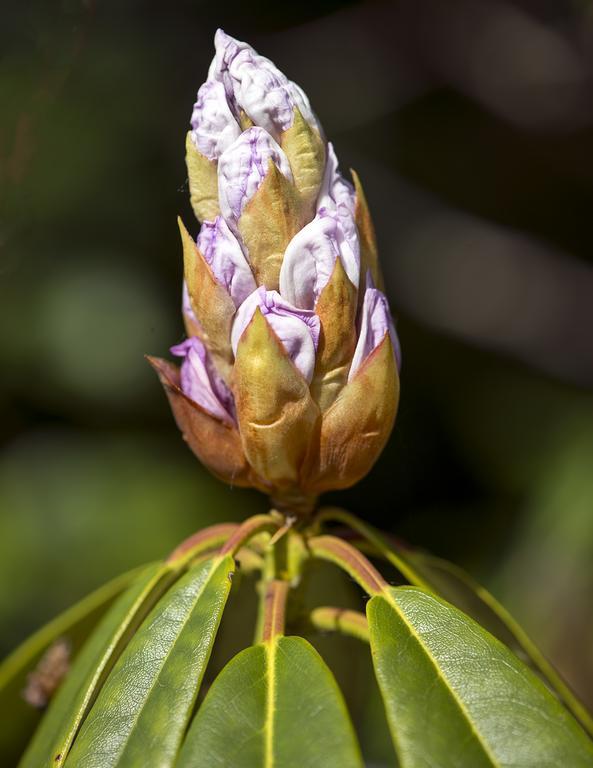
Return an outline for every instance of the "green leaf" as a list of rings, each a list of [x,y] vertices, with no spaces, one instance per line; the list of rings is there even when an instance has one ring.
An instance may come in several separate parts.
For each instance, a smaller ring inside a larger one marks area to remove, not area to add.
[[[136,569],[116,578],[99,588],[37,631],[9,655],[0,665],[0,720],[2,724],[0,731],[0,753],[8,764],[16,764],[43,713],[26,702],[22,695],[29,674],[34,670],[48,648],[63,637],[69,644],[71,659],[75,658],[82,645],[113,600],[128,586],[140,570]]]
[[[157,563],[146,567],[134,583],[114,604],[86,643],[56,694],[19,766],[21,768],[59,768],[63,765],[72,742],[99,689],[130,636],[174,574],[171,568]]]
[[[593,737],[593,718],[532,640],[506,609],[484,588],[458,566],[419,550],[415,550],[400,544],[393,537],[387,541],[381,533],[344,510],[330,508],[321,513],[325,519],[338,520],[358,532],[413,585],[426,589],[444,598],[473,618],[513,650],[519,658],[525,661],[547,681],[589,733]]]
[[[384,701],[394,744],[403,768],[426,768],[437,765],[441,768],[478,768],[493,766],[520,766],[524,768],[551,766],[593,767],[593,744],[578,724],[533,672],[505,646],[462,612],[432,595],[414,587],[389,588],[384,596],[373,597],[367,607],[374,665]]]
[[[411,550],[407,555],[415,567],[431,585],[436,593],[473,618],[496,637],[510,647],[516,655],[543,676],[589,733],[593,736],[593,718],[569,687],[524,630],[506,609],[498,602],[494,596],[457,565],[420,551]]]
[[[192,711],[230,589],[234,563],[230,556],[213,558],[199,563],[180,579],[156,605],[133,638],[113,669],[83,725],[67,760],[66,768],[107,768],[130,766],[165,768],[172,765]]]
[[[298,637],[276,637],[268,643],[259,644],[241,652],[230,661],[213,683],[191,727],[175,768],[362,768],[359,748],[342,695],[331,673],[319,655],[307,641]]]

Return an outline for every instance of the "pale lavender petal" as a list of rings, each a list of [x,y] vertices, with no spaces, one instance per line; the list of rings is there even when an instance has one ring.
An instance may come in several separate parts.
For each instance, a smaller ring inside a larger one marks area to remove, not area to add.
[[[253,127],[243,133],[220,157],[218,167],[218,182],[220,210],[232,231],[237,231],[237,222],[246,204],[253,196],[263,181],[268,171],[270,158],[280,171],[288,180],[292,181],[292,174],[287,157],[272,137],[261,128]]]
[[[383,339],[386,333],[389,333],[397,363],[399,369],[401,358],[400,347],[386,296],[379,290],[371,287],[366,290],[361,311],[360,329],[357,343],[352,361],[348,379],[350,381],[355,375],[368,356],[372,353]]]
[[[182,312],[185,317],[193,324],[197,327],[201,327],[199,321],[192,307],[188,289],[187,284],[185,280],[183,280],[182,295]]]
[[[222,216],[218,216],[213,222],[204,221],[197,238],[197,245],[217,280],[229,293],[236,307],[240,305],[256,288],[256,283],[252,272],[239,243],[229,228]]]
[[[171,353],[184,359],[181,365],[180,377],[181,389],[189,398],[200,405],[212,415],[224,421],[234,422],[234,404],[232,395],[226,384],[215,368],[202,341],[196,337],[190,337],[182,343],[171,348]]]
[[[327,158],[324,176],[318,198],[317,207],[322,208],[332,209],[343,204],[348,211],[354,218],[355,211],[356,197],[353,185],[345,179],[339,171],[337,158],[332,144],[330,141],[327,146]]]
[[[231,336],[232,349],[236,355],[240,339],[258,307],[286,350],[286,352],[307,381],[311,381],[315,366],[315,359],[320,330],[319,320],[314,312],[296,308],[283,299],[277,291],[268,291],[262,286],[249,296],[237,311],[234,321]]]
[[[345,206],[341,205],[333,210],[321,209],[315,219],[298,232],[288,245],[284,255],[279,278],[280,292],[285,299],[296,306],[310,310],[314,309],[321,292],[331,277],[337,258],[340,258],[346,273],[354,286],[358,288],[360,273],[360,260],[358,235],[353,218]]]
[[[209,79],[199,89],[192,113],[191,123],[192,129],[191,134],[194,144],[199,151],[210,160],[215,160],[237,139],[241,132],[240,126],[231,112],[227,101],[224,87],[221,82]]]
[[[241,109],[249,116],[255,125],[263,128],[278,139],[281,132],[291,127],[294,117],[294,108],[298,107],[304,119],[319,131],[318,122],[302,89],[286,78],[269,59],[257,54],[252,47],[231,37],[219,29],[215,36],[216,54],[208,75],[223,83],[228,101],[238,119]]]

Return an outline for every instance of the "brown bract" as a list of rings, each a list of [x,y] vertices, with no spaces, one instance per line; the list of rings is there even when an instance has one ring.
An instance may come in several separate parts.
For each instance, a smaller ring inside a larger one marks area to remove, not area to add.
[[[195,146],[191,136],[191,132],[188,132],[186,138],[186,157],[191,205],[197,218],[201,221],[212,220],[220,213],[218,198],[218,187],[217,164],[201,154]]]
[[[200,336],[215,360],[223,376],[228,379],[233,359],[230,338],[232,321],[235,313],[235,306],[230,296],[223,286],[218,282],[197,246],[179,217],[178,221],[183,246],[184,262],[184,274],[193,310],[200,324]]]
[[[258,308],[239,341],[234,369],[234,390],[239,428],[247,458],[257,474],[266,478],[277,490],[298,488],[301,467],[319,417],[319,410],[312,398],[307,383],[292,362],[281,343]]]
[[[265,492],[269,492],[270,488],[253,472],[246,459],[238,430],[233,424],[223,422],[210,414],[181,391],[179,384],[179,369],[174,365],[160,358],[147,356],[148,360],[157,373],[166,393],[177,424],[185,440],[198,459],[208,467],[212,473],[227,483],[241,487],[256,487]]]
[[[351,169],[356,194],[355,219],[359,234],[360,244],[361,267],[360,272],[362,284],[365,279],[367,272],[370,268],[372,278],[377,288],[384,291],[384,282],[379,263],[375,231],[362,185],[357,172]]]
[[[346,384],[333,404],[322,416],[318,455],[311,457],[303,483],[306,492],[318,494],[329,490],[346,488],[356,483],[369,472],[385,445],[393,427],[399,399],[399,379],[390,337],[388,333],[365,361],[351,381]]]
[[[313,219],[315,212],[315,204],[323,177],[326,153],[324,143],[318,132],[305,121],[299,109],[295,107],[292,127],[284,131],[280,139],[280,144],[288,159],[292,170],[295,185],[300,197],[302,208],[307,220]]]
[[[279,290],[279,274],[285,249],[292,238],[304,224],[301,204],[295,187],[279,170],[270,158],[266,175],[262,183],[244,209],[238,222],[238,226],[241,238],[249,254],[249,260],[254,272],[258,285],[265,285],[267,290]]]
[[[335,265],[329,280],[319,296],[315,309],[320,321],[321,330],[317,352],[315,372],[311,387],[312,394],[322,412],[330,406],[346,382],[356,343],[356,333],[355,324],[357,304],[357,290],[346,274],[341,259],[337,257]]]

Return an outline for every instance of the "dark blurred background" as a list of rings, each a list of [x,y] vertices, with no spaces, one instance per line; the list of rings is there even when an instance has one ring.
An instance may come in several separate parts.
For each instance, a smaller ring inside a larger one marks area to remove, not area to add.
[[[0,340],[2,368],[0,383],[0,605],[2,653],[47,619],[116,573],[165,553],[197,527],[266,508],[257,494],[227,488],[208,476],[185,447],[173,423],[164,395],[142,354],[162,354],[183,336],[179,312],[181,259],[175,215],[192,225],[184,163],[184,140],[197,88],[205,78],[217,25],[252,44],[306,90],[345,169],[355,167],[363,178],[378,232],[382,261],[403,347],[402,398],[396,431],[379,464],[364,483],[332,499],[399,536],[464,565],[515,613],[589,705],[593,704],[593,8],[586,0],[339,2],[122,2],[29,0],[2,6],[0,84]]]

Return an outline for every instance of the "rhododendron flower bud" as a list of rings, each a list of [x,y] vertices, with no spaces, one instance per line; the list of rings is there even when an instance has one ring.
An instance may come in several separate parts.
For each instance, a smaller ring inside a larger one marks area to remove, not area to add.
[[[344,178],[338,169],[338,161],[332,144],[328,141],[328,153],[326,166],[322,184],[319,195],[318,207],[330,209],[339,205],[344,205],[349,212],[353,215],[355,214],[356,200],[356,195],[353,185]]]
[[[308,224],[291,240],[285,252],[280,273],[280,290],[283,296],[297,306],[313,310],[321,293],[329,281],[337,259],[340,259],[345,272],[354,287],[358,289],[360,266],[359,243],[353,216],[345,209],[340,212],[322,208],[313,221]]]
[[[182,360],[180,368],[164,360],[150,359],[166,389],[176,419],[191,449],[215,474],[231,484],[256,487],[270,494],[278,506],[296,513],[309,511],[319,493],[352,485],[369,471],[385,444],[394,423],[399,396],[399,344],[382,284],[372,223],[360,181],[353,171],[353,185],[341,175],[334,149],[325,139],[305,94],[267,59],[220,31],[216,34],[216,53],[206,82],[199,90],[186,145],[191,202],[202,225],[196,237],[180,223],[184,257],[183,316],[188,338],[170,350]]]
[[[319,319],[314,312],[299,309],[289,303],[277,291],[268,291],[263,286],[257,290],[241,305],[234,320],[231,338],[233,352],[236,354],[241,337],[252,319],[256,309],[260,311],[283,346],[292,361],[306,380],[310,383],[314,372],[320,327]]]
[[[371,285],[366,289],[360,315],[360,328],[356,347],[351,363],[348,380],[352,379],[356,374],[359,368],[387,334],[389,335],[396,359],[399,367],[401,356],[399,343],[389,308],[386,296],[372,285],[372,281],[369,275],[366,283]]]
[[[238,138],[221,156],[218,163],[218,194],[221,211],[227,222],[235,228],[246,205],[254,196],[270,170],[270,162],[291,182],[292,174],[288,160],[274,139],[262,128],[254,127],[242,133]]]
[[[215,36],[216,55],[209,71],[209,78],[220,81],[224,86],[230,107],[237,118],[244,114],[254,125],[259,126],[276,138],[293,125],[295,107],[299,110],[302,116],[309,124],[318,129],[318,125],[307,98],[303,91],[276,68],[270,60],[256,53],[248,44],[237,41],[219,29]]]
[[[227,147],[237,139],[241,132],[241,128],[233,116],[227,101],[224,87],[220,81],[208,80],[199,89],[191,120],[192,127],[191,138],[198,150],[209,160],[217,160]]]
[[[234,403],[231,392],[213,364],[203,343],[197,337],[191,337],[182,343],[171,348],[171,354],[184,358],[180,372],[180,384],[184,393],[211,414],[222,421],[233,422]]]
[[[235,306],[239,306],[256,288],[255,279],[241,247],[222,216],[218,216],[213,222],[204,221],[197,238],[197,247],[218,281],[226,290],[233,300]]]

